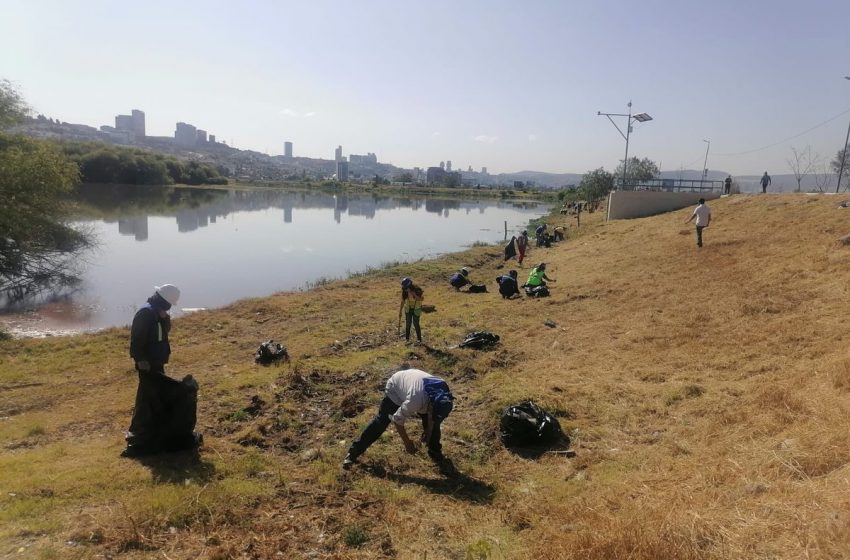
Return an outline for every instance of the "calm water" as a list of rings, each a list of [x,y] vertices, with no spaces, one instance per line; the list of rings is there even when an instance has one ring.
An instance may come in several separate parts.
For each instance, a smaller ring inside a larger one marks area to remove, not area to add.
[[[551,206],[542,203],[404,196],[384,196],[276,191],[221,191],[156,187],[97,187],[87,187],[83,194],[87,217],[76,223],[94,232],[99,246],[81,257],[83,283],[75,291],[56,295],[14,310],[7,309],[1,317],[17,334],[60,333],[128,324],[138,306],[144,303],[155,285],[172,282],[182,289],[177,316],[185,309],[218,307],[242,298],[301,288],[321,278],[335,278],[393,261],[409,261],[459,250],[477,242],[501,242],[507,220],[509,236],[523,229],[530,219],[546,214]]]

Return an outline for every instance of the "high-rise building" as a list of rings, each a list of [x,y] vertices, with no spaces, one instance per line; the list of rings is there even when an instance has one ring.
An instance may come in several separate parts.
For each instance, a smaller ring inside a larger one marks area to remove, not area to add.
[[[120,131],[127,131],[129,132],[133,130],[133,126],[132,117],[129,115],[117,115],[115,118],[115,128]]]
[[[344,160],[343,159],[342,152],[342,147],[341,145],[336,148],[335,153],[335,161],[339,162]]]
[[[192,147],[196,144],[198,136],[196,127],[186,123],[178,122],[174,133],[175,143],[180,146],[187,147]]]
[[[489,173],[487,171],[487,167],[482,167],[481,170],[481,174],[487,175],[485,174]]]
[[[139,110],[133,109],[131,113],[132,127],[133,131],[137,138],[144,138],[146,134],[145,133],[145,113]]]
[[[337,161],[337,180],[341,182],[348,181],[349,176],[348,167],[348,161]]]
[[[471,172],[469,173],[473,172],[473,169],[471,165],[469,166],[468,167],[468,172]]]
[[[196,134],[196,145],[202,144],[206,144],[207,142],[207,133],[206,131],[201,129],[197,129]]]
[[[451,160],[447,160],[446,165],[446,171],[450,173],[452,170],[452,164]]]
[[[443,161],[441,161],[439,165],[439,168],[443,170],[445,170],[445,162]]]
[[[216,136],[212,134],[210,134],[208,138],[209,143],[211,144],[215,144],[216,142]]]
[[[288,141],[284,143],[284,156],[287,158],[292,158],[293,156],[293,143],[289,141]]]

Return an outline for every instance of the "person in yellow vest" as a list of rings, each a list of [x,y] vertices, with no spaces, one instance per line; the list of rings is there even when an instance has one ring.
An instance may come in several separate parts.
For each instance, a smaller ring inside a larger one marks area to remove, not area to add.
[[[399,321],[403,310],[405,315],[405,338],[408,343],[410,339],[411,324],[415,328],[418,344],[422,343],[420,323],[420,318],[422,311],[422,304],[424,297],[424,290],[413,283],[412,279],[405,277],[402,281],[402,291],[401,304],[399,310]]]
[[[556,280],[548,277],[545,273],[546,267],[546,263],[541,263],[533,268],[529,275],[525,286],[532,287],[541,286],[545,286],[547,281],[550,282],[555,282]]]

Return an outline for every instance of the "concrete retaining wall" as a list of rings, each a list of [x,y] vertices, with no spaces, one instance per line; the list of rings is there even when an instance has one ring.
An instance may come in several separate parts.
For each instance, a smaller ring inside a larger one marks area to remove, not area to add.
[[[711,200],[719,198],[721,193],[676,192],[635,191],[616,191],[609,194],[608,207],[608,220],[624,219],[650,216],[679,209],[697,204],[700,198]]]

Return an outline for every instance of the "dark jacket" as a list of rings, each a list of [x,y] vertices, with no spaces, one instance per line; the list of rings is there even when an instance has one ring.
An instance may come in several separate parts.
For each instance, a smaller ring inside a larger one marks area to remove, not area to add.
[[[470,283],[467,278],[463,276],[460,272],[456,272],[450,277],[449,281],[450,285],[456,288],[460,288]]]
[[[520,294],[518,286],[517,280],[509,275],[505,275],[496,278],[499,285],[499,292],[503,297],[508,298],[516,294]]]
[[[167,363],[170,355],[170,347],[168,336],[170,329],[170,316],[161,317],[155,299],[151,298],[146,305],[139,309],[135,315],[132,323],[130,339],[130,355],[136,361],[148,361],[152,367],[159,366]]]

